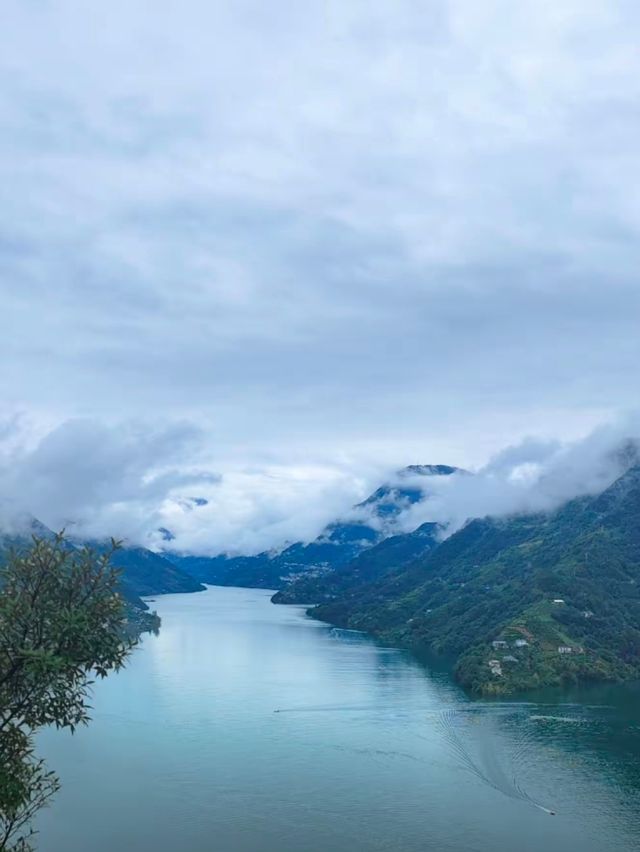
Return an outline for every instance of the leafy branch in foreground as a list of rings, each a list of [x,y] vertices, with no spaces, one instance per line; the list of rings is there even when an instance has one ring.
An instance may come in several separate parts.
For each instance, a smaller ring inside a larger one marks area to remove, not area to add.
[[[119,545],[114,541],[109,552],[99,555],[88,548],[74,549],[61,533],[51,540],[35,537],[29,549],[9,553],[0,571],[0,851],[28,852],[33,832],[30,824],[37,811],[48,802],[59,786],[57,778],[34,756],[33,735],[39,728],[49,725],[72,730],[89,721],[89,690],[94,680],[122,667],[136,640],[126,637],[126,606],[118,591],[118,572],[111,567],[110,558]]]

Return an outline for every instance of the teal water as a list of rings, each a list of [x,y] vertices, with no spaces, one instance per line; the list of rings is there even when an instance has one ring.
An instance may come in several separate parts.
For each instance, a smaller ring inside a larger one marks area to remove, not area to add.
[[[38,849],[44,852],[380,852],[596,852],[640,849],[640,693],[635,689],[610,688],[510,702],[470,702],[445,673],[429,669],[401,651],[384,648],[360,634],[335,629],[307,618],[302,608],[273,606],[266,591],[213,587],[202,594],[162,596],[154,604],[164,621],[159,637],[146,637],[125,671],[96,685],[92,725],[73,735],[48,730],[39,740],[40,751],[61,777],[63,789],[39,821]]]

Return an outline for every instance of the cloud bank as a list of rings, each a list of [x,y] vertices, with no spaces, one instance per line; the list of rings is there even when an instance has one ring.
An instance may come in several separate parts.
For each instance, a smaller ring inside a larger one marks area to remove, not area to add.
[[[224,474],[211,469],[209,451],[202,431],[183,421],[160,428],[142,423],[124,422],[109,427],[92,420],[69,420],[36,438],[19,419],[0,428],[0,530],[17,530],[33,515],[55,531],[65,527],[70,535],[83,539],[114,537],[155,549],[166,547],[194,553],[215,553],[225,550],[249,553],[283,545],[287,541],[314,538],[326,524],[347,509],[366,492],[367,482],[354,471],[326,466],[287,466],[267,465],[226,470]],[[162,530],[167,530],[174,536],[168,542]]]
[[[347,465],[250,466],[213,471],[207,461],[210,452],[204,434],[186,422],[155,429],[138,423],[124,423],[108,428],[90,420],[66,422],[29,444],[19,424],[6,424],[0,448],[0,526],[14,530],[28,516],[35,516],[52,529],[67,528],[70,534],[82,539],[114,537],[155,549],[210,555],[222,552],[249,554],[282,547],[293,541],[311,541],[335,519],[365,521],[386,534],[409,532],[427,521],[440,523],[448,536],[471,518],[553,510],[570,498],[601,491],[639,458],[640,417],[628,417],[596,430],[580,441],[565,443],[530,439],[506,448],[473,472],[423,478],[377,468],[363,469]],[[423,491],[422,501],[406,507],[392,520],[372,516],[371,507],[352,507],[383,482],[403,488],[414,487]]]
[[[598,428],[582,440],[566,443],[530,439],[504,449],[471,475],[462,473],[446,477],[438,477],[425,485],[425,498],[404,511],[398,522],[400,531],[410,531],[426,521],[434,521],[443,525],[445,535],[450,535],[472,518],[552,511],[572,498],[600,493],[631,466],[640,463],[640,416],[629,416],[609,425]]]

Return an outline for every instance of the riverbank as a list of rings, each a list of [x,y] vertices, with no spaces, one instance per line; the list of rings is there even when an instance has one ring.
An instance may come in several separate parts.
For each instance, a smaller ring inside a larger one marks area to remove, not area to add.
[[[583,702],[549,697],[525,701],[471,701],[446,672],[356,632],[336,629],[306,616],[303,607],[275,607],[263,590],[210,587],[201,594],[157,596],[153,604],[163,622],[159,635],[146,634],[124,671],[94,686],[92,724],[71,735],[47,730],[37,747],[62,779],[62,791],[39,821],[38,852],[143,852],[210,851],[213,837],[217,848],[237,852],[420,852],[427,848],[473,852],[563,852],[574,847],[584,852],[635,852],[640,841],[637,767],[640,763],[640,721],[637,696],[594,694]],[[503,785],[502,770],[532,799],[559,812],[553,819]],[[478,773],[464,766],[471,759]]]

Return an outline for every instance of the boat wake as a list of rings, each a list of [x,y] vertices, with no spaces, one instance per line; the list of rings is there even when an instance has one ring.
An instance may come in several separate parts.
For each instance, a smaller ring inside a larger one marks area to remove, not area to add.
[[[462,767],[488,786],[509,798],[523,802],[550,815],[556,815],[554,811],[537,801],[524,790],[518,779],[519,771],[529,750],[530,743],[526,735],[521,736],[511,757],[511,771],[507,772],[496,751],[495,738],[479,728],[474,728],[477,734],[474,738],[477,748],[473,749],[461,732],[469,727],[459,712],[444,710],[439,719],[439,726],[445,740]]]

